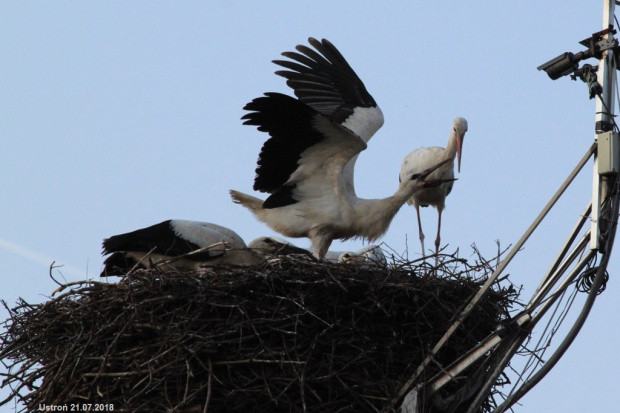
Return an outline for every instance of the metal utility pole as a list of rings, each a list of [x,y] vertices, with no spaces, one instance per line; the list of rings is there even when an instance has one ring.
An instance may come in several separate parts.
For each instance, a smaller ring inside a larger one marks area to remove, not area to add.
[[[599,251],[601,244],[601,233],[607,232],[605,226],[609,221],[609,217],[602,216],[602,207],[601,203],[606,197],[609,192],[609,180],[606,175],[618,172],[618,163],[617,151],[618,135],[614,131],[614,123],[613,119],[615,103],[613,89],[616,67],[613,47],[603,51],[598,67],[597,79],[601,88],[600,99],[596,99],[595,138],[598,148],[594,156],[593,186],[592,201],[591,230],[590,249]],[[603,19],[603,30],[614,26],[615,0],[604,0]],[[602,35],[605,42],[614,37],[612,32]]]

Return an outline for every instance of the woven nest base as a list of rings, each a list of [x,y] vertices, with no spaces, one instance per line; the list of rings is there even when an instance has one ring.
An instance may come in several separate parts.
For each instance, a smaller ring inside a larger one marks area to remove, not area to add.
[[[427,265],[402,265],[379,269],[362,269],[351,266],[311,262],[303,259],[281,258],[253,267],[221,266],[198,273],[162,273],[141,269],[114,283],[90,281],[61,286],[55,297],[42,304],[31,305],[22,301],[11,312],[1,339],[0,356],[11,371],[2,382],[14,389],[7,402],[15,399],[27,406],[26,411],[36,410],[41,404],[50,406],[88,403],[113,406],[114,411],[305,412],[361,412],[394,411],[396,393],[451,324],[455,315],[480,287],[485,266],[471,267],[462,260],[444,260],[438,271],[429,276]],[[494,330],[516,298],[515,290],[496,288],[486,296],[418,380],[427,380]]]

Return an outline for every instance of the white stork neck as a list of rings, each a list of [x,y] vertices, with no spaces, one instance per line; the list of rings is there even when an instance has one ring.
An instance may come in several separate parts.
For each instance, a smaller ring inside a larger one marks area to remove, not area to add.
[[[396,214],[409,198],[413,195],[414,191],[411,187],[416,184],[411,181],[401,183],[395,194],[389,197],[381,199],[357,199],[356,204],[355,212],[357,216],[354,222],[359,223],[359,228],[355,228],[361,236],[367,239],[371,242],[381,237],[387,230]]]
[[[450,134],[448,142],[444,151],[444,156],[442,160],[449,159],[453,160],[456,156],[457,148],[457,136],[454,130],[450,133]]]

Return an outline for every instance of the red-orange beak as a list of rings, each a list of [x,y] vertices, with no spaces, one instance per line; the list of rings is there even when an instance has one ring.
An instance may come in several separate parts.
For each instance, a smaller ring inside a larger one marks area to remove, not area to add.
[[[457,148],[458,169],[459,174],[460,173],[461,159],[461,155],[463,142],[464,140],[464,136],[457,136],[456,142]]]

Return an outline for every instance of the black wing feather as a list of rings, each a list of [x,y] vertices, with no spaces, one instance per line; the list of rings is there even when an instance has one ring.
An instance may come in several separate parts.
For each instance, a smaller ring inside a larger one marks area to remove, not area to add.
[[[292,188],[283,189],[283,187],[297,167],[302,153],[326,137],[314,129],[312,122],[315,116],[320,116],[315,110],[295,98],[280,93],[267,93],[262,97],[256,98],[243,108],[251,112],[242,117],[245,125],[255,125],[259,131],[268,132],[271,137],[264,143],[259,156],[254,185],[254,190],[271,193],[282,190],[288,193],[290,198]],[[287,197],[282,194],[285,200]]]
[[[155,248],[154,253],[171,256],[176,256],[185,254],[200,248],[197,244],[181,239],[175,233],[171,225],[171,220],[167,220],[160,223],[134,231],[109,237],[103,241],[103,255],[121,251],[149,252]]]
[[[276,71],[276,74],[287,78],[287,85],[293,89],[296,96],[303,102],[309,105],[322,114],[339,123],[343,123],[353,112],[356,107],[377,107],[376,103],[373,97],[369,94],[362,81],[334,45],[325,39],[319,41],[313,38],[308,38],[309,42],[317,51],[303,45],[296,46],[297,52],[284,52],[282,55],[294,61],[277,60],[273,62],[289,70]]]

